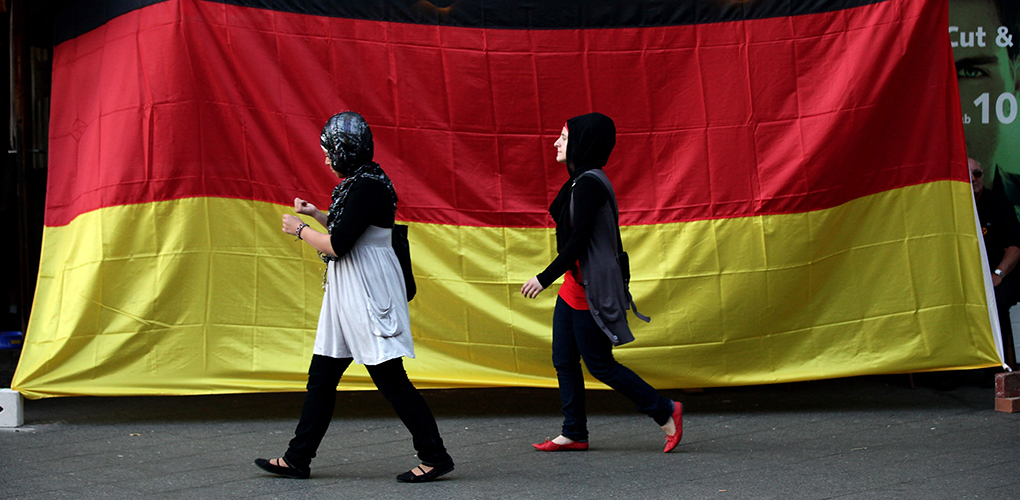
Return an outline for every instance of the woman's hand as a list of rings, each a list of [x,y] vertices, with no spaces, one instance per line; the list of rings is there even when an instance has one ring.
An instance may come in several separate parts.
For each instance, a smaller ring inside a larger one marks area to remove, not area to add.
[[[297,230],[300,225],[304,223],[302,219],[293,215],[288,214],[284,214],[282,221],[282,231],[287,234],[297,236]]]
[[[304,215],[315,216],[319,211],[314,205],[305,200],[298,198],[294,198],[294,209],[295,213]]]
[[[314,218],[316,222],[317,222],[324,227],[327,225],[328,221],[326,214],[322,212],[314,205],[300,198],[294,198],[294,211],[298,214],[310,216]]]
[[[544,289],[536,276],[530,279],[522,286],[521,293],[527,297],[532,299],[538,296]]]
[[[333,250],[329,234],[320,232],[310,227],[300,218],[294,215],[284,214],[282,220],[282,231],[287,234],[297,236],[318,252],[332,256],[336,256]],[[300,228],[300,236],[298,233]]]

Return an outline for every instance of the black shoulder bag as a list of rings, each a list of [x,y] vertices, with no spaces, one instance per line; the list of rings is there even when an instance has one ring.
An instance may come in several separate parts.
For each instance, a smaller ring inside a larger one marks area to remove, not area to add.
[[[604,172],[600,175],[594,172],[590,172],[592,176],[599,180],[609,193],[609,198],[616,223],[617,229],[618,251],[616,258],[626,291],[629,307],[636,317],[646,322],[650,322],[651,318],[638,312],[629,290],[630,272],[628,254],[623,250],[622,239],[619,228],[619,212],[615,197],[615,193]],[[586,172],[583,175],[590,173]]]
[[[412,270],[408,234],[408,226],[403,224],[398,224],[394,223],[392,234],[392,246],[400,264],[404,279],[407,297],[408,301],[412,300],[416,293],[416,286]]]

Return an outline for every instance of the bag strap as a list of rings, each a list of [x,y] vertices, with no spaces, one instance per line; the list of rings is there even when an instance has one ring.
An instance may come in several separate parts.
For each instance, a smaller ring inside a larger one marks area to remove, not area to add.
[[[619,212],[614,190],[604,171],[600,169],[594,169],[583,172],[578,178],[578,179],[589,174],[600,182],[607,191],[609,195],[609,199],[611,204],[617,229],[618,253],[623,253],[622,238],[619,229]],[[576,185],[577,179],[575,179],[574,183]]]

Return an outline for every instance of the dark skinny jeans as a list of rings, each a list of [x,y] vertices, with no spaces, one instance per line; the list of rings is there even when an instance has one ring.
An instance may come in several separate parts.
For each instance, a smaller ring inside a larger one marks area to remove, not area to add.
[[[402,365],[402,358],[396,358],[377,365],[365,365],[376,386],[391,405],[412,436],[413,446],[422,462],[428,466],[442,465],[453,461],[444,446],[434,417],[428,405],[408,379]],[[344,372],[353,360],[349,358],[334,358],[318,355],[313,355],[309,370],[306,396],[298,425],[284,457],[291,466],[303,470],[309,470],[311,459],[316,456],[316,451],[329,426],[335,407],[337,386]]]
[[[665,425],[672,416],[674,402],[662,396],[634,372],[617,362],[612,355],[612,343],[593,319],[590,311],[573,309],[561,298],[557,297],[553,318],[552,360],[557,374],[564,418],[562,435],[572,440],[584,442],[589,439],[586,425],[584,377],[580,362],[583,358],[586,367],[594,377],[625,396],[635,403],[639,411],[653,418],[658,425]]]
[[[1020,281],[1011,273],[1002,280],[999,285],[994,288],[994,293],[997,306],[1004,352],[1004,361],[1015,371],[1018,367],[1013,339],[1013,334],[1009,311],[1009,309],[1020,301]]]

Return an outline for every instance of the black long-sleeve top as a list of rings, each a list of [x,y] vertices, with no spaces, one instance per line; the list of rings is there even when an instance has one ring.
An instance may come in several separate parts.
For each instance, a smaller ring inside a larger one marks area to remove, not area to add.
[[[362,178],[354,181],[346,197],[343,210],[339,219],[330,234],[330,240],[334,254],[338,257],[346,255],[369,226],[373,225],[385,228],[393,228],[395,217],[392,198],[388,189],[380,182],[370,179]]]
[[[609,193],[599,180],[592,176],[579,176],[573,188],[574,212],[572,232],[567,242],[563,247],[558,249],[558,255],[548,267],[536,277],[543,288],[547,288],[557,279],[570,269],[587,251],[593,233],[595,218],[598,212],[609,199]]]
[[[1020,246],[1020,223],[1017,218],[1012,204],[1003,196],[997,192],[987,190],[977,198],[976,203],[979,221],[981,226],[989,264],[993,270],[999,265],[1004,257],[1006,249],[1011,246]]]

